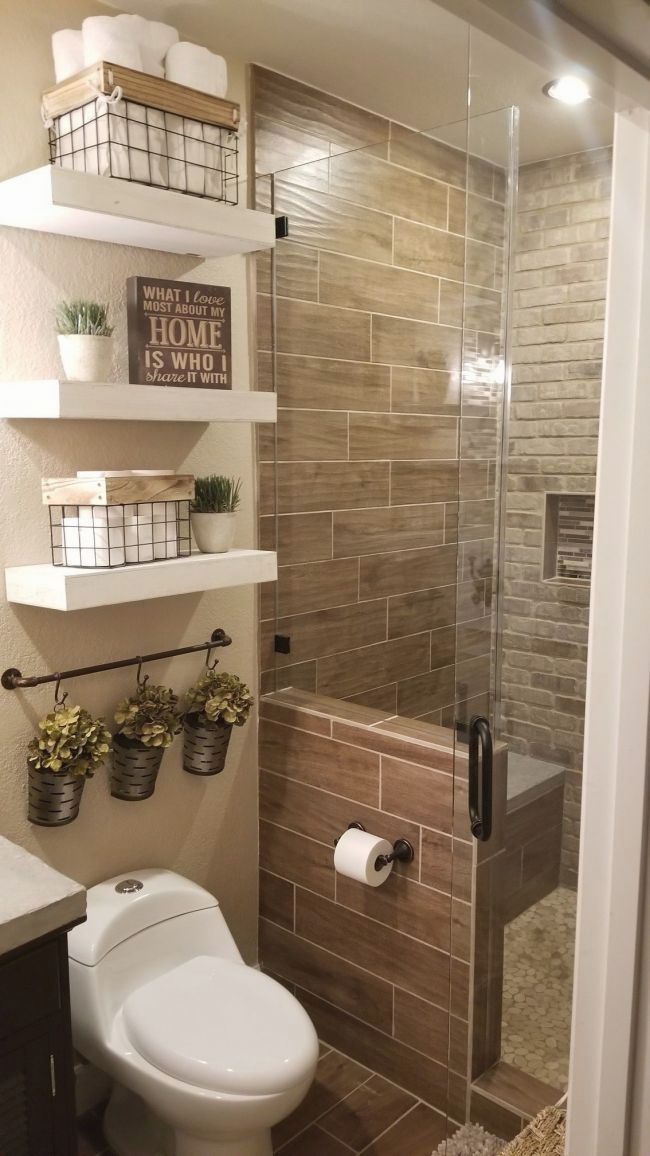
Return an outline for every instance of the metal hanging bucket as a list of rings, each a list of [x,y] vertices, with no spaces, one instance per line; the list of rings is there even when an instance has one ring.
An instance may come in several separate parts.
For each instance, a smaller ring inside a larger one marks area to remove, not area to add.
[[[183,768],[187,773],[203,776],[215,775],[223,771],[232,730],[232,726],[224,723],[198,723],[199,714],[186,714],[184,721]]]
[[[28,764],[28,820],[35,825],[52,827],[66,825],[77,818],[86,777],[62,772],[56,773],[36,770]]]
[[[110,776],[111,796],[126,801],[136,801],[146,799],[153,795],[164,751],[162,747],[148,748],[118,733],[113,738],[113,747],[112,768]]]

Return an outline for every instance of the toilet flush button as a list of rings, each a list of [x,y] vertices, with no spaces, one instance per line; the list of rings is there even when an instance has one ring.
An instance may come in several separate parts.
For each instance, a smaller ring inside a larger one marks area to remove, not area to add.
[[[144,885],[140,880],[133,878],[128,878],[119,882],[115,887],[115,891],[120,894],[130,894],[142,890]]]

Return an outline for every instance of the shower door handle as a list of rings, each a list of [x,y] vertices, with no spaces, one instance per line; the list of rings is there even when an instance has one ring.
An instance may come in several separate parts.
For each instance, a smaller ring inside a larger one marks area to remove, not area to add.
[[[484,716],[474,716],[471,720],[469,730],[469,766],[468,801],[471,832],[476,839],[483,842],[490,839],[492,827],[492,784],[493,746],[489,722]]]

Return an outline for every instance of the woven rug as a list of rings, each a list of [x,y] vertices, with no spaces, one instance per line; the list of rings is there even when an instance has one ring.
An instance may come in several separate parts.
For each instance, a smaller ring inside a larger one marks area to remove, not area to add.
[[[481,1126],[474,1124],[464,1125],[449,1139],[441,1143],[431,1156],[564,1156],[565,1142],[566,1110],[562,1108],[549,1107],[541,1113],[513,1140],[509,1144],[484,1130]]]
[[[537,1116],[526,1128],[522,1133],[503,1149],[502,1156],[564,1156],[565,1144],[566,1110],[563,1108],[549,1107]]]
[[[441,1143],[432,1156],[498,1156],[503,1150],[505,1142],[488,1133],[480,1126],[476,1124],[467,1124],[462,1127],[449,1139]]]

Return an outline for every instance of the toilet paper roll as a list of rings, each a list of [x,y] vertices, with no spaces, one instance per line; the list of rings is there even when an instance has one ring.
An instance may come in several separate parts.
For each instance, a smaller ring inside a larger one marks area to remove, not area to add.
[[[391,873],[392,863],[378,870],[374,867],[378,856],[392,852],[393,848],[388,841],[368,832],[351,827],[343,833],[336,846],[334,856],[335,870],[339,873],[373,887],[381,885]]]

